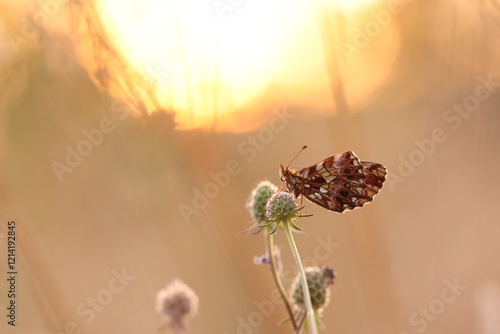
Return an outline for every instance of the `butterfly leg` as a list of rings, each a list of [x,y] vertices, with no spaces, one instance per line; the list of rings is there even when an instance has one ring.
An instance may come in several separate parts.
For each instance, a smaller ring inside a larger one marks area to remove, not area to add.
[[[303,197],[302,193],[300,196],[299,203],[299,207],[302,207]],[[302,209],[299,211],[299,215],[302,215]]]

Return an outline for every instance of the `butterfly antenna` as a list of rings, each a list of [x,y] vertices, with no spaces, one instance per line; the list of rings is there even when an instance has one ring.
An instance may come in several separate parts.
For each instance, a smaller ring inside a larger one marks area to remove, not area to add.
[[[294,157],[289,163],[286,168],[287,169],[289,168],[291,164],[299,155],[303,150],[307,148],[307,145],[304,145],[298,152]]]
[[[307,145],[304,145],[298,152],[294,157],[288,164],[284,170],[288,170],[288,169],[293,161],[297,158],[302,151],[307,148]],[[280,192],[285,189],[287,188],[283,187],[284,184],[286,180],[282,179],[282,185],[279,187],[278,192]],[[280,166],[282,168],[283,168],[281,164]]]

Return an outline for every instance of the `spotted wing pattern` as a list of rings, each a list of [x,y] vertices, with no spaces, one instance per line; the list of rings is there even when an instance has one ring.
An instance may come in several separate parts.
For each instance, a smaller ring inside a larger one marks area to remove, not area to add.
[[[282,180],[286,182],[287,188],[297,196],[302,195],[311,201],[329,210],[337,212],[341,212],[363,206],[366,203],[372,201],[373,197],[378,193],[383,184],[387,172],[385,167],[381,164],[364,161],[360,161],[356,155],[350,151],[335,155],[308,167],[296,171],[286,168],[282,168]]]

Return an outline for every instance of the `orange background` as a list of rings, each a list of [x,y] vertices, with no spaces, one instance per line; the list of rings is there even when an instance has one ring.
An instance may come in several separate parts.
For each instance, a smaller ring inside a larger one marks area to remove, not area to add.
[[[322,92],[299,92],[281,81],[227,117],[215,118],[210,127],[180,130],[175,127],[176,110],[162,109],[146,82],[110,44],[91,3],[67,5],[59,23],[66,31],[49,25],[13,50],[10,37],[22,34],[19,19],[40,9],[35,5],[19,8],[3,3],[3,18],[0,151],[0,262],[5,272],[7,220],[17,221],[18,298],[17,326],[11,329],[2,310],[0,325],[3,333],[69,333],[73,323],[84,333],[154,333],[163,322],[155,310],[155,294],[170,280],[179,277],[196,291],[200,299],[199,314],[189,324],[189,333],[291,333],[289,326],[276,324],[286,316],[283,306],[269,303],[274,284],[268,269],[251,261],[264,253],[264,236],[239,234],[251,220],[244,205],[254,185],[265,178],[279,185],[278,166],[287,163],[304,144],[309,146],[292,164],[300,168],[346,150],[353,150],[361,159],[385,164],[391,176],[372,203],[351,212],[335,214],[306,201],[304,212],[315,214],[298,222],[306,233],[295,236],[300,252],[307,263],[329,264],[338,275],[331,291],[331,301],[324,313],[325,333],[441,333],[486,334],[500,332],[500,268],[498,264],[500,226],[498,182],[500,114],[498,7],[497,1],[420,1],[411,1],[390,21],[392,54],[378,59],[385,45],[378,39],[364,48],[351,65],[338,61],[337,42],[324,25],[325,54],[316,59],[324,68],[327,85]],[[65,163],[68,147],[90,153],[58,179],[53,162]],[[194,204],[196,191],[205,192],[215,173],[220,175],[232,161],[232,174],[226,184],[212,188],[208,199]],[[295,273],[289,248],[281,230],[277,235],[289,284]],[[132,277],[121,291],[109,294],[112,279],[121,270]],[[101,295],[111,298],[89,321],[88,299]],[[84,148],[85,132],[101,128],[99,144]],[[0,285],[0,310],[7,304],[5,280]],[[356,94],[356,81],[372,85],[362,96]],[[388,68],[383,80],[369,81],[380,67]],[[282,124],[274,119],[277,111],[290,115]],[[197,209],[187,219],[180,209],[187,206]],[[450,293],[454,281],[460,288]]]

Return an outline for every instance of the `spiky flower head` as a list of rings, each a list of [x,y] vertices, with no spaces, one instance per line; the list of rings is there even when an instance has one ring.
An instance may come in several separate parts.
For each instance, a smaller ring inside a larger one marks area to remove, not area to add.
[[[317,311],[320,315],[322,311],[328,304],[330,292],[328,286],[333,283],[334,274],[332,269],[327,267],[323,269],[318,267],[305,267],[305,272],[312,303],[313,309]],[[304,307],[304,298],[301,281],[299,275],[297,276],[292,284],[291,292],[293,304],[294,304],[298,307]]]
[[[265,213],[266,223],[260,226],[270,226],[274,224],[274,227],[270,233],[271,234],[275,233],[277,229],[281,223],[286,223],[295,229],[300,231],[301,229],[292,222],[297,218],[309,216],[310,215],[302,215],[298,212],[303,208],[297,205],[296,201],[296,197],[292,193],[285,191],[281,191],[272,195],[267,202],[266,209]]]
[[[266,211],[266,217],[268,220],[281,221],[295,218],[298,208],[294,194],[287,192],[283,191],[273,195],[267,202]]]
[[[265,207],[268,200],[272,195],[278,191],[278,187],[272,183],[268,181],[261,181],[253,190],[250,196],[250,198],[247,204],[247,208],[250,212],[251,216],[255,223],[259,225],[266,222],[265,215]]]
[[[175,331],[184,331],[186,320],[196,315],[198,310],[198,297],[193,290],[179,279],[175,279],[158,292],[156,300],[156,309],[158,313],[164,317],[166,321],[170,324]]]

